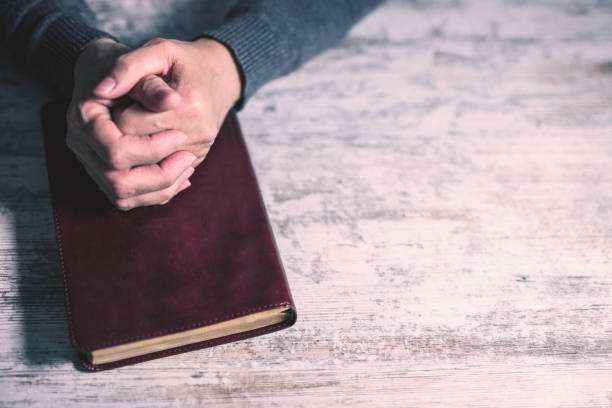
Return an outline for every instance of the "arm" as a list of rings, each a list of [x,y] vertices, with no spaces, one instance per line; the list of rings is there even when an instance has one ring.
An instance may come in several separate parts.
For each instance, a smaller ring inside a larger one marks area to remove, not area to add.
[[[319,53],[340,41],[353,25],[382,2],[382,0],[246,0],[239,3],[229,21],[216,29],[203,33],[204,36],[212,38],[225,45],[231,50],[242,74],[243,98],[239,103],[239,107],[263,85],[274,79],[292,72],[305,62]]]
[[[67,115],[68,125],[67,143],[102,190],[112,199],[117,198],[113,190],[123,190],[125,185],[133,191],[142,193],[141,204],[156,203],[175,194],[188,186],[187,174],[195,157],[187,152],[179,152],[175,150],[181,137],[180,132],[164,132],[149,138],[131,137],[120,133],[110,119],[110,106],[116,102],[93,97],[92,89],[112,67],[118,57],[130,50],[117,42],[108,34],[93,27],[93,15],[82,0],[0,0],[0,40],[11,52],[20,64],[43,80],[45,84],[60,91],[66,97],[73,96]],[[179,96],[161,79],[153,74],[142,78],[130,92],[129,97],[154,111],[160,112],[177,105]],[[130,154],[132,159],[155,163],[155,165],[111,171],[98,157],[108,158],[108,147]],[[112,143],[104,143],[99,139],[103,136],[112,139]],[[138,179],[136,183],[129,183],[134,178]]]
[[[308,59],[341,39],[351,25],[377,4],[379,0],[269,0],[245,1],[239,4],[226,24],[191,42],[156,39],[135,50],[125,53],[118,58],[107,76],[93,91],[96,100],[110,102],[131,94],[139,81],[151,75],[163,77],[178,94],[179,102],[174,108],[155,113],[139,104],[106,109],[94,104],[73,104],[72,119],[73,127],[69,129],[68,142],[75,152],[82,151],[81,160],[112,202],[118,207],[125,210],[144,205],[164,204],[188,185],[187,179],[195,167],[204,160],[228,111],[234,106],[239,106],[264,83],[292,71]],[[101,124],[89,139],[87,129],[93,118]],[[158,177],[162,171],[173,176]],[[181,142],[179,135],[186,136]]]
[[[104,37],[112,38],[109,34],[95,28],[93,15],[83,0],[1,0],[0,5],[0,41],[7,47],[17,60],[46,84],[67,96],[71,94],[73,79],[73,69],[78,57],[84,49],[97,39]]]

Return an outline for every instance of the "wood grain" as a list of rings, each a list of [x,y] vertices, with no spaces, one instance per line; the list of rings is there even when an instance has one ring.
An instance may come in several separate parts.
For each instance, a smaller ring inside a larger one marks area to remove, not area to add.
[[[296,326],[280,333],[102,373],[84,373],[78,369],[68,340],[37,109],[49,96],[3,57],[0,67],[0,367],[0,407],[319,406],[612,407],[612,29],[612,5],[606,1],[439,1],[427,2],[391,1],[362,21],[343,42],[289,76],[265,86],[239,115],[299,312]],[[104,26],[135,44],[155,35],[186,36],[199,25],[178,24],[177,14],[191,3],[177,0],[174,9],[157,0],[107,2],[90,1]]]

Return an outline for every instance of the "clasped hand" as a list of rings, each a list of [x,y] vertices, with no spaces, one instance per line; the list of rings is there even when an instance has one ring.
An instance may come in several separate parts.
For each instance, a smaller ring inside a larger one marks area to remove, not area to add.
[[[241,87],[238,70],[230,53],[222,44],[210,39],[202,39],[191,42],[156,39],[135,50],[129,50],[126,46],[109,39],[101,39],[89,46],[80,56],[74,70],[75,87],[67,115],[68,130],[66,142],[92,178],[115,207],[124,211],[141,206],[166,204],[176,195],[190,186],[189,178],[197,167],[205,158],[227,113],[240,97]]]

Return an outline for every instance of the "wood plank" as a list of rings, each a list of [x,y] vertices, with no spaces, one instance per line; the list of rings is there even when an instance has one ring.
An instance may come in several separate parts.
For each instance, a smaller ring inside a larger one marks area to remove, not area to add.
[[[37,110],[49,96],[2,56],[0,77],[0,317],[0,407],[95,407],[240,406],[597,407],[612,407],[612,103],[612,14],[605,2],[517,2],[473,0],[440,2],[390,1],[359,24],[343,42],[291,75],[265,86],[239,114],[298,309],[298,323],[287,331],[102,373],[79,371],[68,337]],[[195,24],[179,24],[177,16],[189,3],[176,0],[162,8],[153,0],[112,3],[90,0],[104,27],[135,43],[158,34],[188,38],[205,6],[185,17]]]

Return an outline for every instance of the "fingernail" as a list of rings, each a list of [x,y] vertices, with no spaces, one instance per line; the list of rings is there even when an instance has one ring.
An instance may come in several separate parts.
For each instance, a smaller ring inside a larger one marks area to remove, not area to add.
[[[95,93],[105,94],[109,92],[115,87],[116,83],[116,82],[113,77],[108,76],[101,81],[95,89]]]
[[[191,186],[191,182],[188,180],[186,181],[185,181],[179,189],[176,194],[177,194],[185,190]]]
[[[194,171],[194,167],[190,167],[183,172],[180,178],[182,180],[183,180],[181,184],[181,188],[188,188],[184,186],[186,183],[190,183],[188,179],[190,178]]]
[[[182,180],[184,184],[184,182],[190,178],[194,171],[194,168],[192,167],[187,167],[179,177],[179,180]]]

